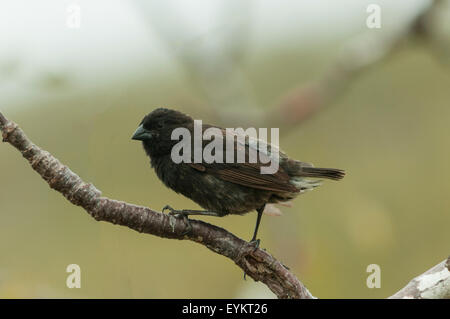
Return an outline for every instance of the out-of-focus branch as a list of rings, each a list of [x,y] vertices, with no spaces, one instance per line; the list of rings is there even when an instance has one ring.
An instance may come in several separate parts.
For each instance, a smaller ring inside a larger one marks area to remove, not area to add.
[[[299,86],[282,97],[280,104],[275,107],[265,114],[264,122],[271,127],[282,127],[285,132],[291,128],[303,122],[318,111],[335,102],[346,90],[352,82],[363,72],[379,64],[394,54],[411,38],[432,39],[432,21],[443,2],[442,0],[434,0],[426,9],[415,17],[407,26],[396,33],[386,37],[375,38],[365,35],[357,37],[349,41],[343,48],[335,61],[322,76],[316,81]]]
[[[407,286],[406,286],[398,292],[389,298],[394,299],[450,299],[450,256],[448,259],[443,261],[431,269],[410,281]]]
[[[302,283],[281,263],[268,253],[239,238],[222,228],[197,220],[190,220],[192,229],[188,234],[184,234],[187,227],[183,220],[170,215],[164,214],[145,207],[130,204],[100,196],[101,192],[91,184],[85,182],[57,159],[48,152],[41,149],[30,141],[23,131],[18,125],[6,119],[0,111],[0,130],[2,131],[3,141],[9,143],[21,152],[24,157],[28,160],[34,170],[49,184],[51,188],[61,193],[73,204],[82,207],[94,218],[98,221],[104,221],[124,226],[142,233],[150,234],[165,238],[194,241],[205,246],[211,250],[228,258],[235,262],[245,273],[256,281],[260,281],[267,285],[279,298],[296,298],[309,299],[313,297]]]
[[[215,122],[225,125],[230,124],[246,127],[283,127],[283,135],[317,112],[336,102],[346,91],[359,75],[385,61],[394,54],[411,39],[420,39],[441,62],[448,62],[448,49],[438,45],[442,37],[435,31],[440,9],[444,4],[445,0],[434,0],[404,27],[388,35],[381,36],[364,34],[349,40],[342,48],[336,59],[318,79],[300,85],[281,95],[279,102],[267,111],[258,106],[252,93],[251,84],[239,67],[239,60],[243,56],[249,37],[249,21],[251,4],[234,1],[228,4],[221,10],[222,14],[218,17],[220,28],[214,29],[205,37],[194,37],[188,24],[175,16],[175,11],[162,15],[159,10],[146,1],[138,1],[139,6],[146,15],[146,19],[186,70],[191,83],[195,83],[205,99],[203,112],[211,112],[210,117],[215,117]],[[161,15],[173,19],[160,19]]]

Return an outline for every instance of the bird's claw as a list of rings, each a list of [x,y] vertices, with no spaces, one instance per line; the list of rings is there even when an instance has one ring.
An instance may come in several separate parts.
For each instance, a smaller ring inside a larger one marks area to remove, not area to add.
[[[166,205],[162,208],[162,213],[163,213],[167,210],[169,210],[169,214],[173,214],[172,215],[177,211],[175,210],[171,207],[172,206]]]
[[[248,243],[253,246],[254,246],[254,250],[258,249],[260,245],[260,239],[255,239],[253,240],[252,240]]]
[[[184,236],[191,232],[192,228],[192,226],[188,217],[186,214],[184,214],[182,210],[176,210],[171,207],[172,206],[167,205],[163,207],[162,210],[163,214],[166,210],[170,210],[168,214],[175,217],[175,218],[182,217],[186,225],[186,230],[181,234]]]
[[[259,248],[260,244],[260,239],[252,239],[249,243],[249,245],[253,246],[254,250],[253,251],[257,250]],[[247,275],[244,271],[244,280],[246,280],[246,275]]]

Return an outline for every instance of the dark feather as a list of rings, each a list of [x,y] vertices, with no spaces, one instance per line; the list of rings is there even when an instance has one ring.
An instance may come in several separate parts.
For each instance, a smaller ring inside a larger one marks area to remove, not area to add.
[[[207,163],[203,161],[195,164],[194,157],[195,152],[194,135],[194,120],[189,116],[178,111],[160,108],[150,113],[142,120],[141,124],[143,135],[132,137],[136,140],[142,138],[144,148],[159,178],[163,181],[165,185],[191,199],[207,210],[215,212],[222,216],[229,214],[243,214],[250,211],[260,209],[268,203],[273,203],[289,201],[299,195],[302,191],[310,190],[321,184],[317,181],[308,178],[327,178],[337,180],[344,176],[344,171],[338,169],[320,168],[315,168],[310,164],[291,159],[273,145],[266,143],[267,149],[259,149],[257,140],[246,137],[241,140],[237,139],[233,142],[234,158],[233,163],[226,163],[226,139],[229,132],[219,127],[203,124],[203,132],[209,128],[217,128],[221,134],[215,137],[223,140],[221,154],[214,154],[221,158],[219,162]],[[171,139],[171,134],[173,130],[180,127],[186,128],[191,134],[191,163],[181,163],[177,164],[171,160],[171,151],[174,145],[179,142]],[[278,160],[279,168],[274,174],[261,174],[261,168],[270,165],[269,160]],[[236,154],[238,149],[245,152],[245,163],[238,163]],[[249,158],[252,151],[257,154],[255,163],[250,163]],[[202,149],[211,142],[203,140],[201,144]],[[279,157],[274,156],[278,150]]]

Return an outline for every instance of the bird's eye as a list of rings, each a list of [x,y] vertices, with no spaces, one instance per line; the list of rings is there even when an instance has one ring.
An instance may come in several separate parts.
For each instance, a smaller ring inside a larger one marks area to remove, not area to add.
[[[161,122],[160,122],[156,124],[156,126],[158,129],[162,129],[164,126],[165,125]]]

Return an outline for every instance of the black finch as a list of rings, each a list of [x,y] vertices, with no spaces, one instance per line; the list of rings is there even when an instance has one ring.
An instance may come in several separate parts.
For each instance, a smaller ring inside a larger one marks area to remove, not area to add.
[[[339,169],[325,168],[315,168],[310,164],[291,159],[283,152],[279,151],[279,168],[274,174],[261,174],[261,168],[269,165],[266,160],[263,164],[261,158],[270,157],[272,149],[279,150],[273,145],[267,144],[266,150],[262,150],[249,141],[247,136],[243,144],[234,139],[234,155],[237,149],[245,149],[246,162],[242,163],[237,162],[229,163],[225,160],[226,130],[212,125],[202,124],[203,131],[209,128],[219,128],[223,135],[223,161],[208,163],[204,161],[200,163],[194,163],[194,120],[189,116],[178,111],[164,108],[159,108],[146,115],[131,139],[142,141],[145,152],[150,158],[151,164],[160,180],[168,187],[194,201],[206,210],[174,210],[168,205],[162,210],[169,209],[171,213],[185,218],[187,225],[187,231],[191,230],[187,215],[196,215],[223,216],[230,214],[236,214],[240,215],[256,210],[258,214],[252,242],[260,243],[256,238],[260,220],[266,204],[287,202],[293,199],[305,191],[311,190],[320,185],[319,178],[338,180],[344,177],[344,171]],[[177,164],[171,159],[172,148],[180,141],[171,139],[172,131],[177,128],[186,128],[191,133],[192,143],[192,158],[191,163],[183,162]],[[258,153],[256,164],[248,161],[249,149]],[[201,147],[205,147],[211,140],[203,140]]]

